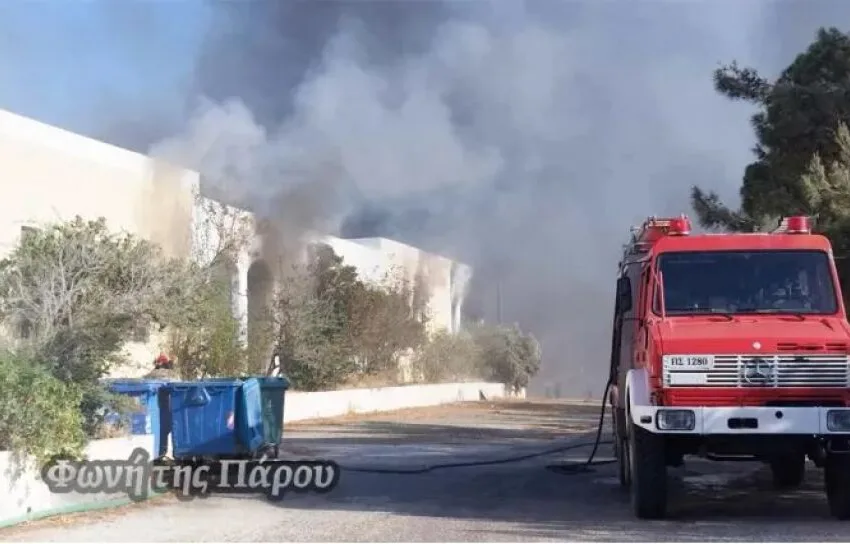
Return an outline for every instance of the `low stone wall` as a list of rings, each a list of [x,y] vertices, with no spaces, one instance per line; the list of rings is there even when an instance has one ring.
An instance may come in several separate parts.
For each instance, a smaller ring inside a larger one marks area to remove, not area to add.
[[[129,498],[122,494],[80,494],[76,493],[60,494],[52,493],[42,481],[32,462],[27,469],[22,469],[21,464],[14,459],[10,452],[0,452],[0,527],[16,524],[23,521],[57,515],[126,504],[130,502]],[[106,439],[90,441],[86,449],[86,454],[91,459],[129,459],[131,452],[138,447],[143,447],[151,454],[154,441],[153,435],[136,435],[128,437]]]
[[[505,398],[511,396],[503,384],[484,382],[414,385],[367,389],[359,389],[318,392],[288,392],[285,398],[284,422],[318,418],[334,417],[349,414],[378,412],[417,407],[432,406],[463,401],[475,401],[487,399]]]

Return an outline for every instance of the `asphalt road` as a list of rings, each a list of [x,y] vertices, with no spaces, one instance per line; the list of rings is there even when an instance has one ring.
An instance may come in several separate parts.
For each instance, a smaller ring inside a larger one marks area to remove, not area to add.
[[[829,518],[818,471],[812,468],[802,489],[784,494],[771,490],[767,473],[755,464],[694,461],[671,473],[671,519],[645,523],[632,518],[626,496],[617,486],[614,465],[599,466],[589,473],[567,475],[553,471],[551,465],[584,459],[590,448],[508,464],[446,469],[418,475],[396,475],[343,472],[339,486],[327,495],[288,496],[279,504],[254,496],[215,496],[183,503],[167,497],[136,506],[106,512],[38,522],[0,532],[0,541],[184,541],[699,541],[850,541],[850,525]],[[289,457],[330,457],[344,465],[379,468],[416,468],[442,462],[494,459],[584,441],[597,416],[594,407],[549,403],[510,403],[442,408],[312,426],[296,425],[285,432]],[[600,448],[601,458],[609,456],[610,447]]]

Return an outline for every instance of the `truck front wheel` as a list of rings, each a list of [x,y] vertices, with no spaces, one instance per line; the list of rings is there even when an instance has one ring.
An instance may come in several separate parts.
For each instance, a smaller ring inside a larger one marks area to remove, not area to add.
[[[634,513],[640,519],[660,519],[666,516],[667,496],[667,469],[664,438],[660,436],[647,431],[637,425],[630,423],[630,435],[627,441],[630,479],[631,502]]]
[[[628,442],[625,438],[619,437],[615,437],[615,453],[618,465],[618,478],[621,487],[625,489],[629,487],[631,478],[630,475],[630,454]]]
[[[618,477],[620,486],[624,489],[628,488],[630,479],[629,474],[629,465],[628,446],[625,438],[619,431],[620,426],[618,423],[617,412],[615,409],[612,423],[613,445],[614,454],[618,467]]]
[[[842,520],[850,520],[850,454],[828,453],[824,465],[824,480],[828,503],[831,515],[836,518]]]
[[[805,455],[792,454],[780,455],[769,460],[774,486],[780,489],[789,489],[798,487],[803,483],[805,472]]]

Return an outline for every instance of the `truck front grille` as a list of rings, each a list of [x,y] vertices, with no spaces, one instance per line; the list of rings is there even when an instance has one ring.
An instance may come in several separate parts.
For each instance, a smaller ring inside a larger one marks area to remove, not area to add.
[[[664,369],[664,386],[669,387],[789,387],[822,388],[850,387],[850,359],[843,355],[802,355],[785,354],[760,356],[750,355],[715,355],[713,368],[708,370]]]

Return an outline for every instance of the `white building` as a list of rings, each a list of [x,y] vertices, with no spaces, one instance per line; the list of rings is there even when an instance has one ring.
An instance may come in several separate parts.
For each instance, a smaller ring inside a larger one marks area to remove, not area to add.
[[[229,218],[239,217],[246,243],[228,263],[234,283],[234,311],[247,331],[251,305],[267,297],[274,282],[272,270],[260,255],[254,217],[250,212],[233,208],[200,196],[200,177],[198,173],[23,117],[0,109],[0,180],[4,193],[0,201],[0,258],[15,247],[25,229],[72,219],[77,216],[87,219],[105,218],[110,228],[128,232],[159,244],[168,256],[202,259],[212,258],[220,244],[221,226],[210,213],[225,211]],[[458,330],[465,281],[471,273],[470,268],[399,242],[381,238],[348,240],[325,235],[319,238],[329,245],[366,280],[379,281],[395,266],[409,279],[421,273],[427,280],[432,330],[442,328],[454,331]],[[156,355],[163,349],[163,338],[147,336],[127,345],[127,353],[139,374],[147,371]]]
[[[455,333],[460,330],[462,305],[466,284],[471,274],[471,267],[441,256],[425,252],[412,246],[386,238],[371,238],[343,239],[329,236],[322,239],[347,263],[356,267],[361,278],[377,284],[385,281],[387,273],[391,274],[395,270],[401,272],[405,280],[415,283],[417,274],[423,279],[428,292],[429,327],[432,333],[441,328]]]

